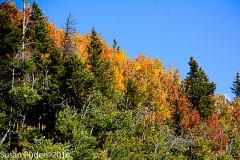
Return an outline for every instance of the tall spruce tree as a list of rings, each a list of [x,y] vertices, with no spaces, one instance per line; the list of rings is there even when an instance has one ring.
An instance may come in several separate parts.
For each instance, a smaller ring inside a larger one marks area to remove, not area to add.
[[[90,67],[91,72],[94,74],[95,80],[95,89],[96,89],[100,90],[103,95],[103,96],[110,97],[112,94],[111,83],[113,80],[113,71],[110,67],[110,62],[106,61],[102,59],[103,46],[100,38],[95,29],[93,27],[91,34],[90,40],[90,44],[87,46],[87,50],[89,58],[88,60],[88,64]]]
[[[193,57],[190,57],[189,65],[190,67],[190,72],[188,72],[188,75],[185,81],[185,94],[189,100],[190,106],[192,109],[196,109],[199,113],[202,119],[205,120],[213,113],[214,109],[214,101],[211,96],[213,96],[216,88],[216,86],[213,82],[209,82],[209,80],[203,69],[199,66],[196,60],[195,61]]]
[[[30,21],[27,27],[28,29],[28,31],[26,33],[26,37],[27,37],[31,47],[32,51],[35,51],[35,54],[38,53],[38,55],[44,53],[49,53],[51,49],[50,37],[48,33],[49,33],[49,30],[47,28],[47,20],[44,15],[43,11],[39,8],[37,3],[35,2],[33,2],[30,16],[29,17]],[[37,47],[37,51],[36,49]]]
[[[235,94],[235,99],[236,99],[240,97],[240,76],[238,71],[234,79],[233,83],[233,87],[231,87],[229,88],[233,91],[231,92]]]
[[[30,14],[28,18],[27,28],[25,36],[26,46],[25,50],[27,51],[31,60],[34,64],[34,68],[29,74],[32,78],[31,86],[38,91],[42,98],[36,105],[33,109],[31,115],[28,115],[31,120],[31,124],[37,126],[41,131],[44,125],[49,129],[53,128],[55,120],[55,113],[60,108],[55,105],[62,102],[61,98],[62,94],[61,95],[60,88],[61,82],[58,78],[63,76],[63,63],[61,53],[54,44],[51,43],[51,39],[47,25],[47,21],[42,10],[35,1],[32,3]]]

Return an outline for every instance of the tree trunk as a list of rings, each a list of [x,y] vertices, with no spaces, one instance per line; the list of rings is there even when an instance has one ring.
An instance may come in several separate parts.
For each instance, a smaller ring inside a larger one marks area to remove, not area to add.
[[[22,41],[22,50],[21,59],[24,59],[25,54],[24,56],[25,52],[24,49],[25,51],[25,44],[24,40],[25,42],[24,38],[25,39],[26,25],[26,11],[25,13],[26,7],[26,0],[23,0],[23,26]]]

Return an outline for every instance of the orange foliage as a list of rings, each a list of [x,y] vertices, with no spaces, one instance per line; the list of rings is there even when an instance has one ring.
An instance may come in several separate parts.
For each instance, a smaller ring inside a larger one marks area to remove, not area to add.
[[[55,44],[56,46],[60,48],[61,44],[61,37],[60,39],[61,35],[61,31],[57,31],[56,28],[53,23],[49,22],[47,22],[47,27],[49,31],[49,34],[51,38],[51,43]]]
[[[76,34],[74,39],[74,43],[76,46],[76,53],[81,60],[82,62],[86,62],[86,61],[88,57],[87,51],[87,47],[90,42],[87,35],[84,35]]]
[[[239,123],[237,124],[240,125],[240,108],[236,108],[234,111],[234,112],[235,123]]]
[[[183,108],[182,113],[184,114],[182,120],[181,119],[180,125],[185,133],[186,132],[187,132],[191,130],[194,131],[194,129],[198,128],[199,127],[201,123],[200,118],[200,116],[196,110],[190,111],[192,110],[188,107],[183,107],[182,110]]]
[[[145,113],[145,118],[144,116],[145,124],[148,126],[154,126],[155,129],[159,129],[159,131],[162,127],[163,122],[164,124],[164,120],[161,115],[163,114],[159,111],[149,111]]]
[[[208,120],[207,125],[210,131],[208,135],[208,137],[209,139],[214,141],[215,142],[214,149],[219,151],[220,147],[225,147],[229,141],[229,139],[224,135],[224,131],[221,129],[218,118],[217,116],[213,114]]]
[[[234,119],[233,123],[239,125],[240,127],[240,98],[236,99],[233,101],[233,109],[232,107],[233,111],[233,115]]]
[[[9,15],[11,20],[15,25],[17,27],[21,25],[22,23],[23,16],[21,12],[17,9],[15,3],[13,2],[9,2],[7,3],[3,2],[0,7],[0,11],[5,14]],[[30,10],[28,6],[27,11],[27,13],[29,13]],[[30,14],[26,14],[28,15]]]

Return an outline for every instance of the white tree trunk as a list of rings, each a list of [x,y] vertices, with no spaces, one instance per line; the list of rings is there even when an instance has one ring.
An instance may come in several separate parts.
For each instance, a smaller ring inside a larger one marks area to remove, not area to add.
[[[26,9],[26,0],[23,0],[23,26],[22,41],[22,50],[21,59],[24,59],[25,54],[24,56],[25,52],[25,40],[23,39],[25,39],[26,25],[26,11],[25,13]]]

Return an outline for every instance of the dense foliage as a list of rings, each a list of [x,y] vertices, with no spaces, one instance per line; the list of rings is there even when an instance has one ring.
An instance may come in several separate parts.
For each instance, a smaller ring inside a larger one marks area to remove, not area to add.
[[[240,159],[240,118],[239,75],[238,73],[231,89],[236,96],[233,101],[228,100],[222,95],[213,95],[216,88],[214,83],[210,82],[205,72],[191,56],[189,63],[190,71],[187,77],[181,82],[177,71],[171,64],[167,72],[159,59],[152,59],[141,54],[134,60],[127,58],[124,51],[120,49],[115,39],[112,46],[107,46],[103,39],[93,27],[89,34],[82,35],[78,33],[74,27],[75,22],[69,14],[65,28],[57,30],[54,25],[45,18],[42,11],[35,2],[29,7],[24,6],[24,11],[18,10],[13,2],[8,1],[0,5],[0,71],[0,140],[1,158],[25,159],[12,156],[17,153],[59,153],[66,159],[195,159]],[[41,159],[51,159],[51,157],[45,157]]]

